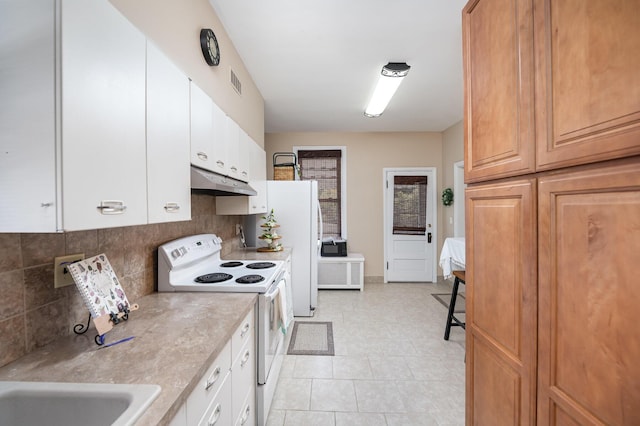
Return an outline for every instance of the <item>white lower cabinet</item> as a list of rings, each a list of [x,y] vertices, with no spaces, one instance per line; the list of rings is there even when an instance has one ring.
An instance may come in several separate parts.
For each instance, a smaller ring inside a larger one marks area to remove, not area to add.
[[[200,426],[222,426],[231,425],[233,420],[232,401],[232,387],[230,374],[227,374],[220,389],[208,406],[205,413],[197,424]]]
[[[255,402],[256,394],[256,376],[255,309],[252,309],[243,320],[219,354],[203,375],[196,386],[171,422],[171,426],[190,426],[194,425],[221,426],[239,425],[246,426],[256,426],[256,418]]]
[[[257,379],[256,374],[255,335],[255,325],[254,310],[244,319],[238,331],[232,338],[232,352],[234,356],[232,367],[232,409],[234,417],[233,425],[255,426],[256,422],[255,400]]]

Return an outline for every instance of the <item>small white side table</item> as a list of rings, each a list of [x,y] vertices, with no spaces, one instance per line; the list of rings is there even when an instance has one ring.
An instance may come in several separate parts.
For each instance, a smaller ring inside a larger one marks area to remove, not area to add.
[[[364,274],[364,258],[362,254],[358,253],[348,253],[348,256],[336,257],[318,257],[318,289],[358,289],[363,292]]]

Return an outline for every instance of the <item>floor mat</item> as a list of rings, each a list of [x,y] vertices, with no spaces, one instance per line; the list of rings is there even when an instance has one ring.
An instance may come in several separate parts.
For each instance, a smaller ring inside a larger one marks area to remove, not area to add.
[[[295,321],[289,346],[287,353],[289,355],[321,355],[334,356],[334,344],[333,337],[332,322],[305,322]]]
[[[458,296],[456,300],[456,305],[454,313],[465,313],[465,303],[466,301],[463,293],[458,293]],[[432,296],[448,309],[451,298],[451,293],[446,294],[432,294]]]

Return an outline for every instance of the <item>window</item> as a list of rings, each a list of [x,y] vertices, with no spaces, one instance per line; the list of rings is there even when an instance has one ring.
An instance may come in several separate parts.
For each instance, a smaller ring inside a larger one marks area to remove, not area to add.
[[[344,222],[344,203],[343,191],[344,185],[343,154],[344,148],[330,149],[326,147],[319,148],[301,147],[297,151],[301,172],[301,180],[316,180],[318,184],[318,196],[322,214],[324,237],[342,238],[346,237]]]
[[[393,234],[398,235],[425,235],[426,229],[426,210],[427,202],[426,198],[427,192],[427,176],[394,176]]]

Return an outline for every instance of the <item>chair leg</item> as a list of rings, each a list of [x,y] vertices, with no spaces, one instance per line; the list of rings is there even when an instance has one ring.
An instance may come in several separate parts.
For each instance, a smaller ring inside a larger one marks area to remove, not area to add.
[[[451,327],[454,320],[454,314],[459,284],[459,279],[456,277],[454,281],[452,294],[451,299],[449,305],[448,313],[445,330],[444,340],[449,340],[450,332]]]

